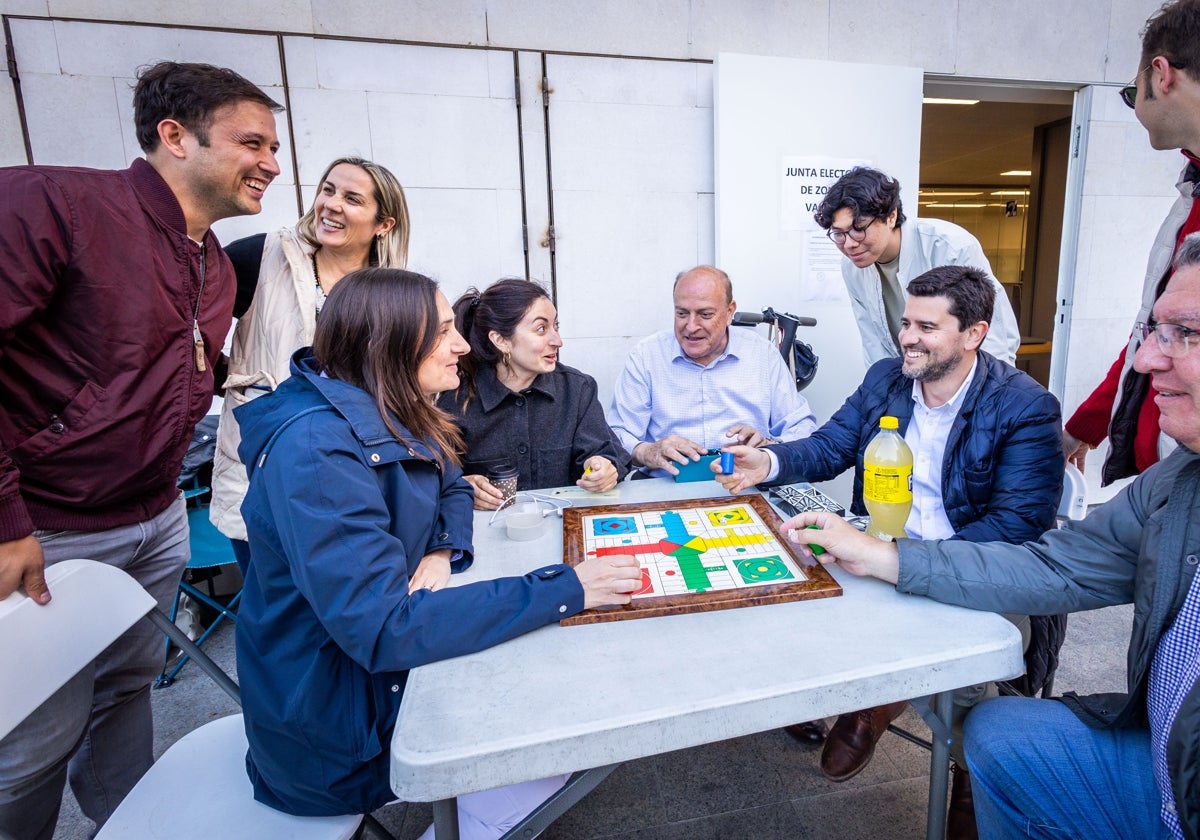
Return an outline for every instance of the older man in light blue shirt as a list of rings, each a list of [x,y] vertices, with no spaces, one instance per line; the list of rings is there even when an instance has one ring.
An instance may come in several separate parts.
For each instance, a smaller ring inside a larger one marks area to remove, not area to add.
[[[724,272],[710,266],[699,266],[678,275],[673,292],[675,315],[674,329],[649,336],[634,348],[617,382],[609,417],[612,428],[639,467],[655,476],[678,475],[678,466],[697,461],[709,450],[735,443],[757,446],[765,442],[791,441],[809,436],[816,428],[816,419],[774,345],[749,329],[729,329],[736,307],[729,278]]]

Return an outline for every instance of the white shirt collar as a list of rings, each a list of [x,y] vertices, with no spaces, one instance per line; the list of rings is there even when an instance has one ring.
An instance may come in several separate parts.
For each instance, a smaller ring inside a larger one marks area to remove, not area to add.
[[[950,400],[942,406],[931,408],[925,402],[920,380],[913,380],[912,387],[912,398],[919,406],[928,411],[932,411],[942,409],[949,410],[956,414],[965,398],[965,394],[974,376],[978,366],[979,358],[977,353],[971,368],[964,380]]]

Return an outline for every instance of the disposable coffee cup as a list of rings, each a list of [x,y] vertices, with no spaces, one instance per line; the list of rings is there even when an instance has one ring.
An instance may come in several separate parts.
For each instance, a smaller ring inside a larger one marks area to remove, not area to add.
[[[488,469],[487,476],[488,480],[501,491],[503,498],[502,507],[510,504],[516,494],[519,476],[517,469],[509,464],[499,464]]]

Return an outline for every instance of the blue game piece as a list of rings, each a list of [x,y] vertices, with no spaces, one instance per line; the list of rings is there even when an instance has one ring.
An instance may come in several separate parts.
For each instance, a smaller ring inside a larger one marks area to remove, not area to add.
[[[733,453],[727,451],[720,454],[720,465],[722,474],[730,475],[734,470],[735,466],[734,462],[735,458]]]

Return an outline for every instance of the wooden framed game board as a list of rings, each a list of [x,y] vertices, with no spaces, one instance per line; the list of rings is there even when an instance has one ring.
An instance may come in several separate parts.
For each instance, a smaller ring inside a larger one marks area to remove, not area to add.
[[[630,554],[636,557],[642,565],[642,588],[634,594],[632,603],[621,607],[592,609],[560,621],[564,626],[634,618],[679,614],[838,596],[843,590],[822,565],[794,548],[780,533],[782,521],[763,496],[747,496],[628,504],[566,509],[564,513],[564,561],[573,566],[594,555]]]

